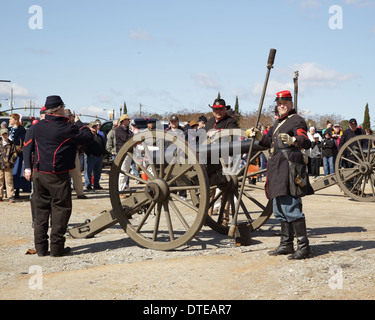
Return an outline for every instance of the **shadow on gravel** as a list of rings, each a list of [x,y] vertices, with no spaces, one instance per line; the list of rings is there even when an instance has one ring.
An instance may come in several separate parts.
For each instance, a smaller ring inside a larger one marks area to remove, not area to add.
[[[132,246],[135,246],[136,244],[132,239],[128,238],[123,238],[125,239],[121,239],[112,241],[106,241],[93,243],[89,243],[84,245],[78,246],[74,246],[72,249],[71,253],[72,255],[76,255],[101,252],[108,250],[113,250],[120,249]],[[87,239],[88,242],[91,239]]]
[[[308,228],[307,226],[308,231],[308,235],[311,237],[317,237],[317,238],[321,237],[325,235],[337,234],[354,233],[366,232],[367,231],[365,228],[358,226],[354,226],[350,227],[332,227],[312,228]]]
[[[313,254],[313,256],[317,256],[331,253],[332,252],[338,252],[342,251],[344,252],[349,250],[353,250],[356,252],[368,250],[375,248],[375,241],[364,241],[349,240],[345,241],[330,241],[326,243],[315,244],[317,245],[312,244],[311,247]]]

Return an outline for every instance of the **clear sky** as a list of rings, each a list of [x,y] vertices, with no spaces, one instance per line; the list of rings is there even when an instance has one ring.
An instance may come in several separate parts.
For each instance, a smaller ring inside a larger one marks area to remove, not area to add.
[[[375,0],[275,0],[261,1],[239,0],[131,0],[31,0],[2,0],[0,5],[1,55],[0,80],[12,80],[11,84],[0,83],[0,99],[9,99],[12,87],[14,91],[14,108],[29,105],[30,98],[39,108],[43,106],[47,95],[61,95],[67,106],[78,113],[96,115],[108,118],[108,110],[115,109],[118,117],[120,106],[126,101],[129,113],[138,112],[140,102],[144,111],[162,113],[186,109],[207,112],[218,92],[232,107],[238,94],[241,112],[257,111],[266,72],[266,65],[269,49],[276,48],[277,53],[268,88],[264,106],[272,104],[276,92],[287,89],[293,91],[293,77],[295,69],[299,71],[299,110],[313,114],[340,114],[345,120],[355,116],[362,123],[366,103],[369,103],[372,128],[375,126],[374,64],[375,40]],[[2,100],[3,110],[8,106],[8,101]],[[31,10],[33,5],[39,6],[37,11]]]

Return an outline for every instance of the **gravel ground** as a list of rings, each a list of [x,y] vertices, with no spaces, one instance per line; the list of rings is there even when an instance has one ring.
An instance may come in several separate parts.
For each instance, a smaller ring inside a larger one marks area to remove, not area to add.
[[[277,246],[279,241],[277,234],[280,225],[272,218],[259,230],[252,234],[252,245],[236,247],[232,239],[217,233],[204,226],[194,240],[182,247],[170,252],[165,252],[141,248],[129,238],[118,224],[89,239],[74,239],[68,236],[66,245],[72,248],[72,254],[61,258],[41,257],[34,255],[25,255],[26,251],[33,248],[33,233],[30,219],[31,215],[27,194],[22,194],[22,200],[14,204],[0,202],[1,215],[0,234],[0,298],[13,300],[30,299],[86,299],[161,300],[211,300],[288,299],[292,300],[361,299],[375,299],[375,216],[374,203],[358,203],[343,195],[336,185],[304,199],[304,208],[307,219],[308,233],[313,252],[313,258],[300,261],[289,261],[285,256],[269,257],[267,251]],[[111,208],[108,193],[108,174],[105,170],[102,183],[104,190],[88,194],[89,199],[77,200],[73,191],[73,211],[70,226],[98,216],[102,211]]]

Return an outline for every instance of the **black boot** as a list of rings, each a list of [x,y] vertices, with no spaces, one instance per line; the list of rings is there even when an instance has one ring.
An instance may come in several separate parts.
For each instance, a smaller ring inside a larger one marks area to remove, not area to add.
[[[291,254],[294,253],[293,242],[294,236],[294,232],[292,224],[287,222],[281,222],[280,240],[280,244],[279,247],[272,251],[269,251],[268,254],[272,256],[281,255]]]
[[[296,220],[292,222],[293,227],[297,240],[297,245],[298,247],[296,252],[288,257],[288,259],[292,260],[297,259],[303,259],[308,258],[311,254],[311,250],[309,245],[309,241],[307,237],[306,225],[305,218],[301,218]]]

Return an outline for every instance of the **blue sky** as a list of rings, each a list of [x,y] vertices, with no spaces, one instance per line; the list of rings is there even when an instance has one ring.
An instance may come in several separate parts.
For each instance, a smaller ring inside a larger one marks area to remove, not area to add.
[[[369,103],[372,127],[375,119],[374,77],[375,27],[375,0],[274,0],[268,1],[228,0],[157,0],[128,1],[124,0],[47,0],[3,0],[0,5],[0,28],[2,36],[0,79],[11,80],[12,84],[0,83],[0,99],[8,99],[13,87],[15,98],[15,108],[24,106],[30,99],[39,107],[43,106],[47,95],[61,95],[68,107],[78,113],[96,115],[108,118],[108,110],[115,109],[118,117],[120,106],[126,101],[129,113],[138,112],[140,102],[144,111],[162,113],[186,109],[206,112],[219,92],[232,107],[238,94],[241,112],[257,111],[265,78],[268,53],[271,48],[277,49],[275,67],[272,71],[264,106],[272,104],[276,92],[286,89],[293,90],[293,75],[295,70],[299,70],[299,110],[307,114],[340,114],[345,120],[355,116],[359,122],[363,122],[364,106]],[[28,12],[31,5],[38,5],[42,10],[42,19],[35,20],[36,11]],[[338,11],[329,11],[334,5],[342,10],[342,20]],[[33,29],[29,26],[41,22],[43,29]],[[339,23],[343,23],[341,29],[331,28]],[[9,102],[3,101],[3,111]]]

